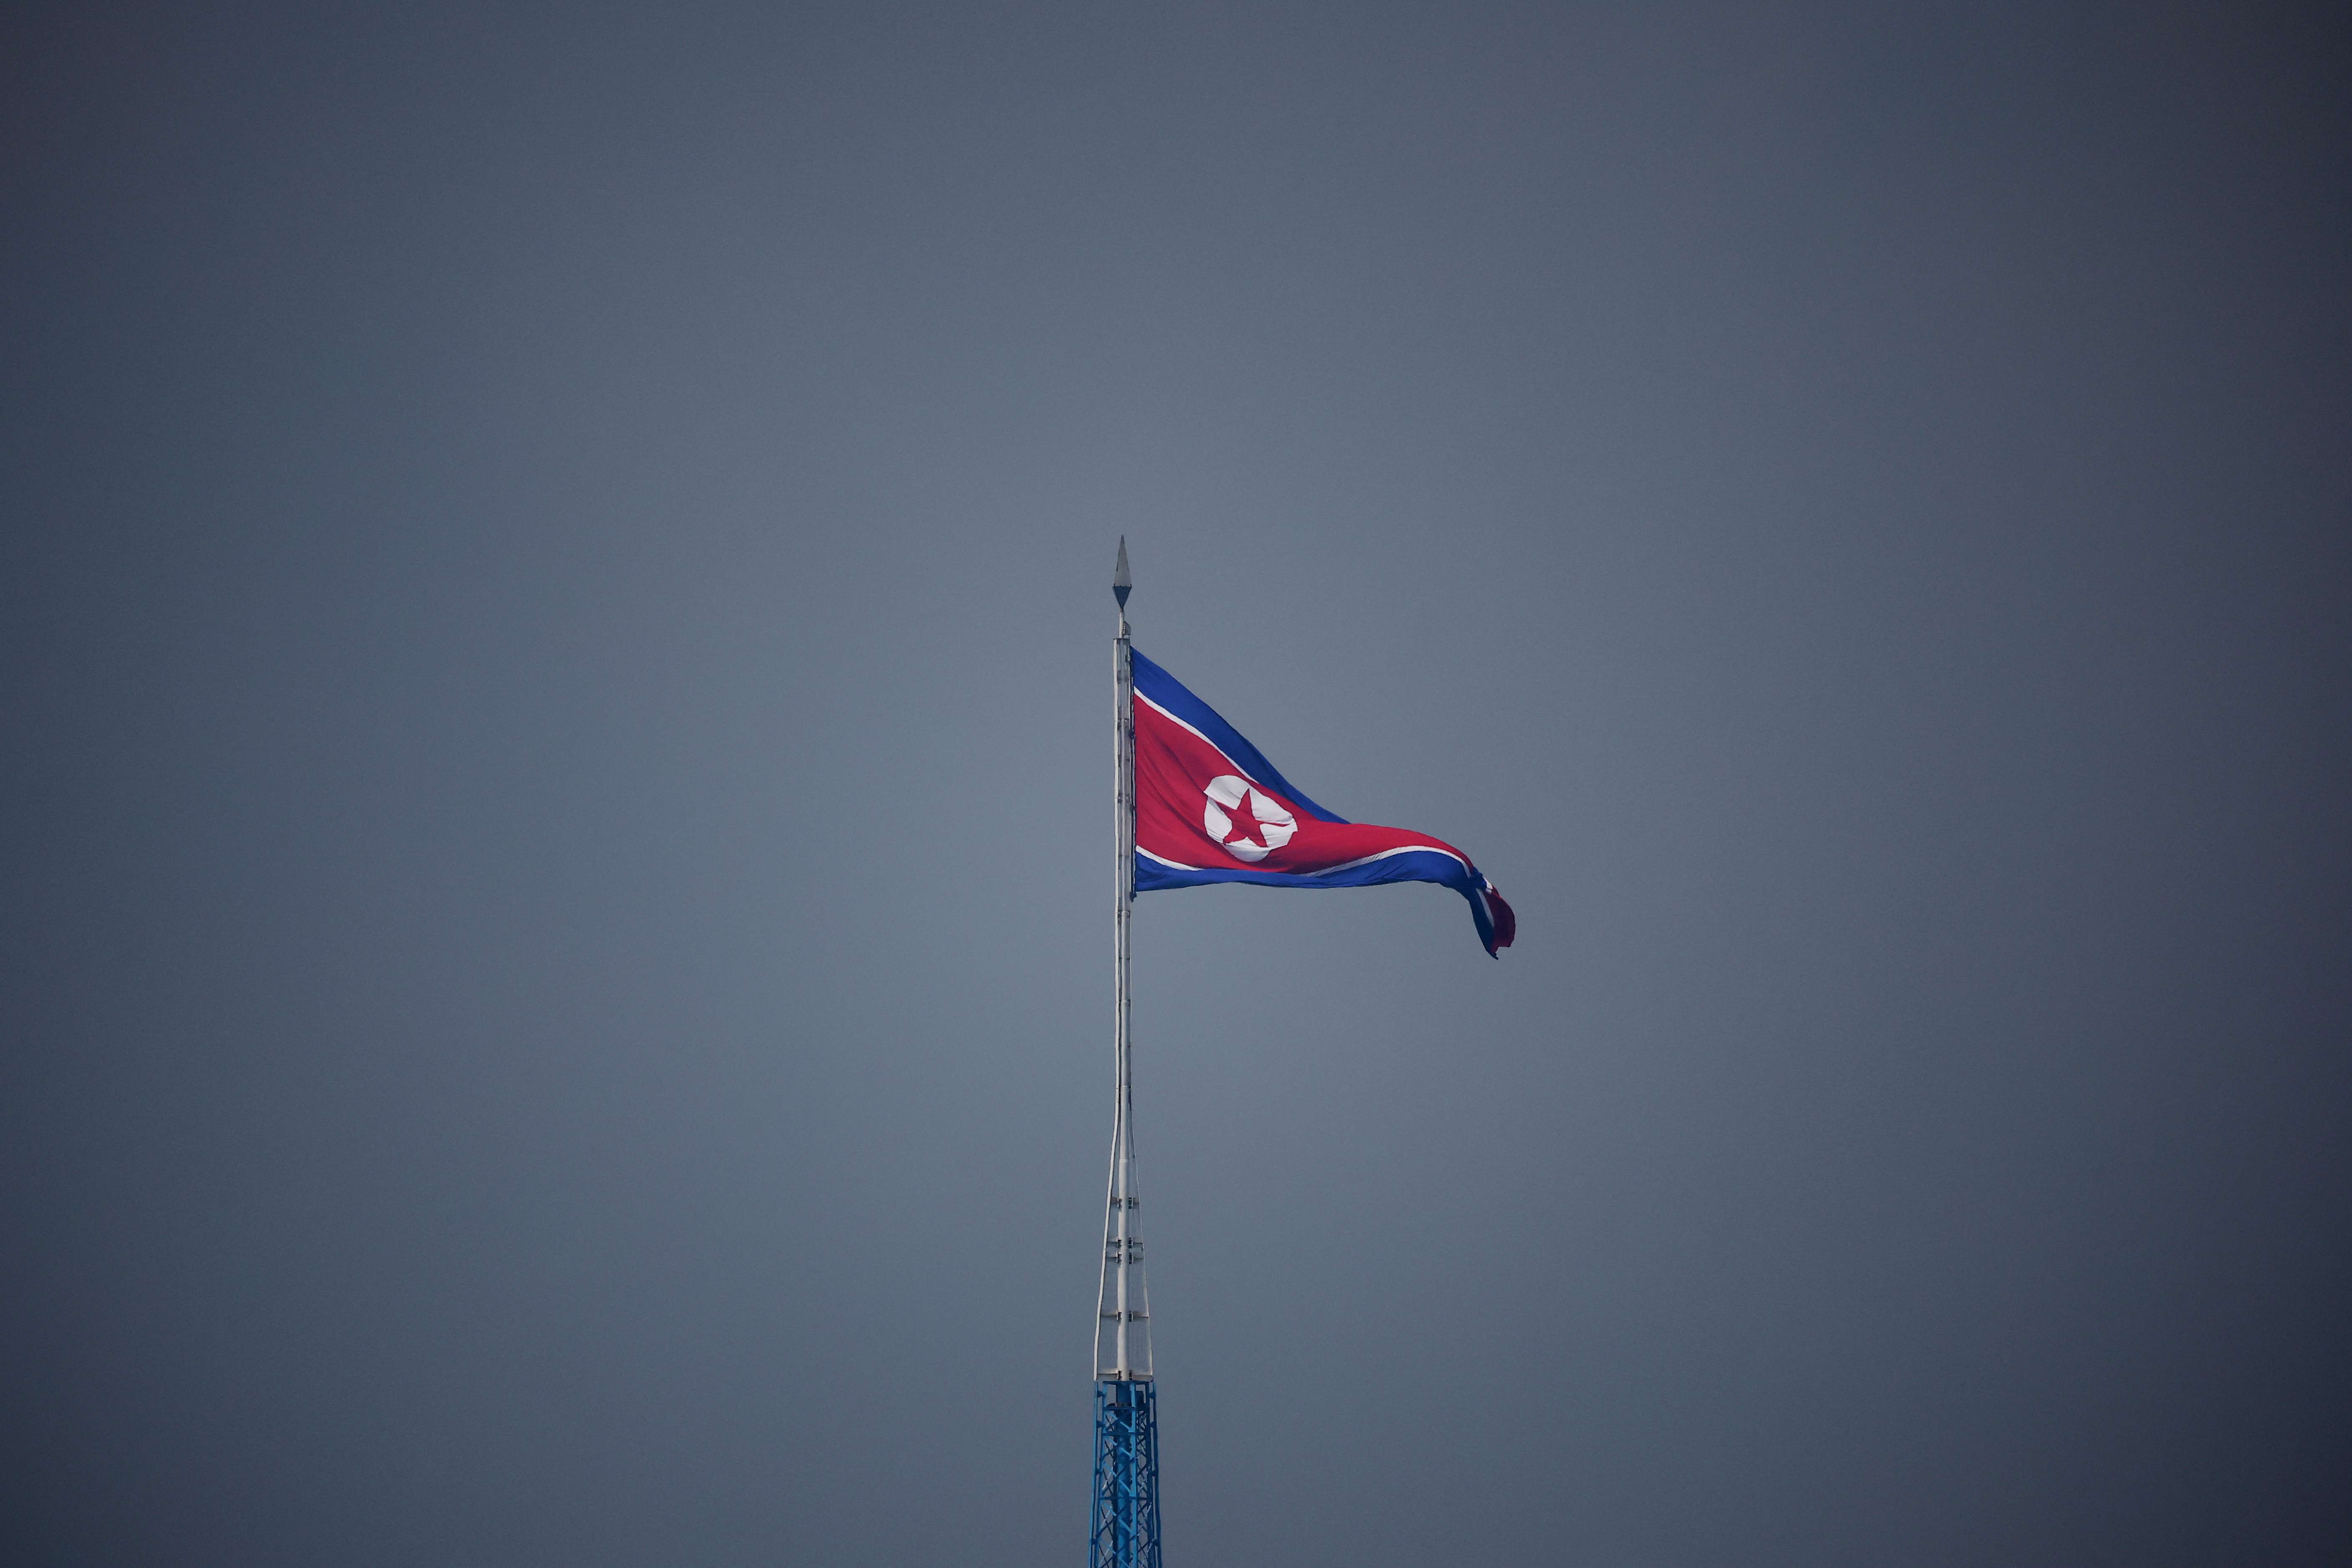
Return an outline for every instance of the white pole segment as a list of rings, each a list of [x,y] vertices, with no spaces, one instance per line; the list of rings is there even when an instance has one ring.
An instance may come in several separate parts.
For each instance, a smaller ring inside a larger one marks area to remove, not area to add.
[[[1107,1197],[1104,1256],[1096,1337],[1096,1375],[1098,1380],[1145,1380],[1153,1376],[1131,1121],[1131,1055],[1129,984],[1129,936],[1134,882],[1135,782],[1131,652],[1125,605],[1130,584],[1123,537],[1113,582],[1120,611],[1114,647],[1115,738],[1114,1135]]]

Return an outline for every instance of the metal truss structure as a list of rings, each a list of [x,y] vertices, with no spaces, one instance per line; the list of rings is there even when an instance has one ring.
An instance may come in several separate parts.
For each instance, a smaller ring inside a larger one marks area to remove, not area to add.
[[[1097,1383],[1092,1522],[1088,1568],[1162,1568],[1158,1494],[1158,1462],[1154,1385],[1150,1380],[1107,1380]]]

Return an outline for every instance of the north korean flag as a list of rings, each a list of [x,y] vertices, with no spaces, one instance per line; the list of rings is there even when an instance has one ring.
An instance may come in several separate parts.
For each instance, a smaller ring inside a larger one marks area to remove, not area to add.
[[[1139,892],[1226,881],[1302,888],[1342,888],[1420,879],[1453,888],[1468,900],[1481,942],[1492,957],[1514,942],[1514,912],[1463,852],[1438,839],[1405,830],[1349,822],[1309,800],[1219,715],[1145,656],[1131,650],[1137,787],[1135,888]]]

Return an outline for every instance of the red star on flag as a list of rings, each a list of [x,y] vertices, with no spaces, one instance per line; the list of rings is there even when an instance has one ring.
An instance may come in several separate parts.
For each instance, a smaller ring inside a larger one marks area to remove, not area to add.
[[[1231,832],[1222,842],[1229,844],[1236,841],[1254,842],[1263,847],[1264,835],[1261,824],[1250,807],[1251,793],[1244,789],[1240,800],[1232,806],[1221,806],[1231,822]]]

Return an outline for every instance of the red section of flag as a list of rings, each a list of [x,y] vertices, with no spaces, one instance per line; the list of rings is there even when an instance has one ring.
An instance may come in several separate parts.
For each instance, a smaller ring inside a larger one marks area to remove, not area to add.
[[[1192,868],[1242,867],[1270,873],[1314,874],[1403,848],[1428,848],[1469,864],[1458,849],[1429,836],[1367,824],[1333,823],[1312,816],[1273,789],[1260,785],[1200,734],[1139,697],[1135,703],[1138,848],[1164,861]]]

